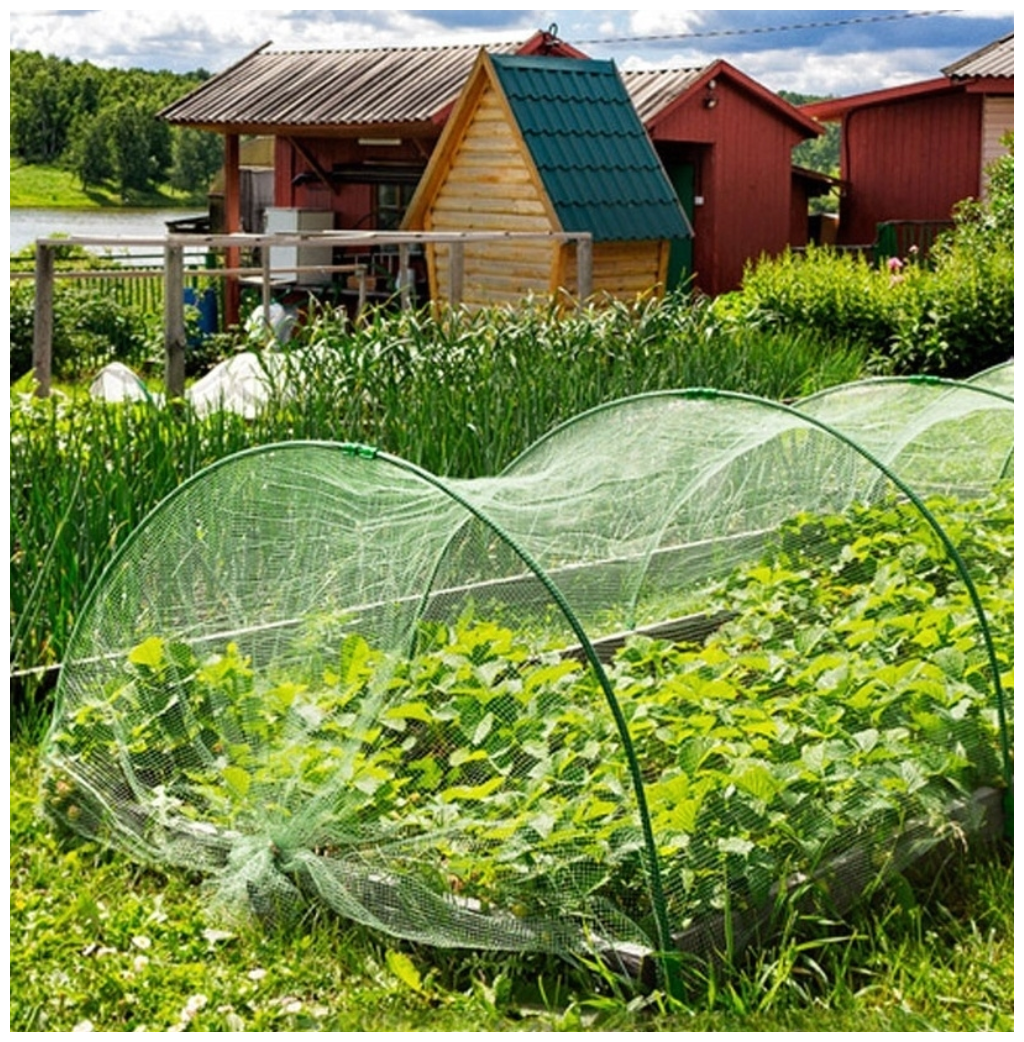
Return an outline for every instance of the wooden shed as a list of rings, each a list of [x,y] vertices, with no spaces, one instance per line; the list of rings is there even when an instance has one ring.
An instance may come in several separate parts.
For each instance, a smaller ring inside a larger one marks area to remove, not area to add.
[[[666,289],[671,242],[691,237],[691,226],[612,61],[493,55],[482,50],[405,215],[403,229],[452,232],[506,231],[539,235],[582,232],[592,235],[592,269],[588,285],[594,295],[625,299]],[[525,296],[579,295],[580,285],[575,244],[556,240],[510,238],[507,242],[463,245],[461,303],[472,306],[520,302]],[[438,244],[427,247],[431,299],[453,299],[451,246]]]
[[[813,119],[722,59],[697,69],[623,71],[625,85],[692,223],[695,238],[674,248],[670,284],[690,270],[697,288],[712,296],[738,288],[746,265],[764,255],[778,255],[789,245],[802,246],[808,242],[807,198],[812,188],[805,173],[793,168],[792,151],[796,145],[821,133]]]
[[[1013,33],[945,68],[940,78],[803,106],[801,111],[821,121],[840,121],[842,197],[837,242],[841,245],[869,245],[875,242],[878,225],[884,222],[949,222],[955,204],[966,198],[983,196],[985,166],[1004,151],[1003,135],[1013,129]]]

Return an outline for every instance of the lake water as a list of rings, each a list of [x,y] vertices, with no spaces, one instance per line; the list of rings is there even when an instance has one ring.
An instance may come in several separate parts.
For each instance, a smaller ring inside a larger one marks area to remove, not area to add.
[[[167,233],[166,222],[200,215],[201,211],[185,209],[161,210],[152,209],[134,210],[79,210],[15,208],[10,210],[10,251],[15,252],[41,238],[62,234],[75,236],[162,237]],[[128,253],[136,257],[149,251],[134,247],[111,248],[111,252],[118,254]],[[103,248],[93,247],[93,251],[103,253]]]

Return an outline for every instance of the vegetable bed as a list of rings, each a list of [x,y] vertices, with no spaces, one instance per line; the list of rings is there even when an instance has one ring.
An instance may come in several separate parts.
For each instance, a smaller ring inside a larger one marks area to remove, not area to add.
[[[757,556],[682,591],[650,584],[636,603],[634,624],[601,664],[570,646],[564,619],[476,592],[464,595],[449,618],[420,611],[409,643],[387,641],[365,610],[333,608],[326,596],[320,611],[227,633],[213,618],[171,633],[132,608],[135,638],[119,655],[106,651],[99,682],[65,690],[47,744],[46,809],[61,829],[107,840],[141,858],[207,872],[225,915],[245,906],[271,924],[294,919],[313,901],[393,935],[444,946],[593,954],[622,961],[669,945],[729,946],[798,882],[825,908],[866,892],[899,859],[978,827],[970,797],[983,786],[1006,787],[1012,745],[1013,491],[1007,482],[981,498],[931,497],[926,505],[951,542],[940,541],[916,505],[892,496],[834,513],[799,513],[764,535]],[[678,617],[715,620],[703,638],[672,640],[644,633],[645,624]],[[955,545],[972,583],[950,564],[948,545]],[[601,634],[592,628],[584,645],[598,650]]]

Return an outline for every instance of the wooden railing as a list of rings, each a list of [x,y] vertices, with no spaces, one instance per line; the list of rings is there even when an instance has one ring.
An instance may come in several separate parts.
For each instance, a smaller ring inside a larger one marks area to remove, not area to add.
[[[443,243],[449,246],[450,303],[458,305],[462,300],[464,247],[468,243],[532,239],[575,243],[577,255],[577,299],[586,300],[592,295],[592,235],[586,233],[324,231],[304,233],[210,235],[204,234],[169,234],[163,238],[139,238],[79,236],[37,239],[35,271],[19,275],[35,279],[33,350],[33,366],[37,396],[46,397],[50,394],[52,374],[53,308],[55,278],[158,279],[162,288],[166,392],[169,399],[184,394],[186,337],[185,290],[187,277],[220,278],[238,285],[243,279],[260,288],[263,315],[267,326],[271,328],[271,307],[276,275],[353,276],[358,284],[357,315],[367,304],[366,265],[360,264],[297,265],[293,262],[276,269],[271,266],[274,247],[326,247],[348,249],[387,247],[397,249],[399,274],[397,296],[401,307],[409,309],[413,301],[413,285],[410,273],[410,251],[416,244]],[[163,249],[163,266],[157,269],[120,269],[71,272],[55,270],[56,250],[70,246]],[[196,248],[223,252],[228,259],[258,252],[262,262],[259,267],[228,266],[186,270],[185,250]]]

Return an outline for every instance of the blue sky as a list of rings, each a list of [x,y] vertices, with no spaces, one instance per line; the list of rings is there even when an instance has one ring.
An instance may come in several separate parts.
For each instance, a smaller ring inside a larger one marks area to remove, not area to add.
[[[11,11],[10,48],[32,50],[105,66],[218,72],[269,40],[278,49],[324,48],[472,42],[523,37],[535,29],[556,25],[558,35],[596,58],[614,58],[620,66],[702,66],[721,57],[769,88],[818,95],[844,95],[934,78],[941,68],[1013,30],[1013,11],[935,11],[930,9],[812,10],[794,9],[703,11],[672,5],[630,10],[608,8],[477,10],[453,6],[439,9],[366,10],[342,8],[265,11],[210,5],[204,7],[156,4],[144,10],[102,9]]]

